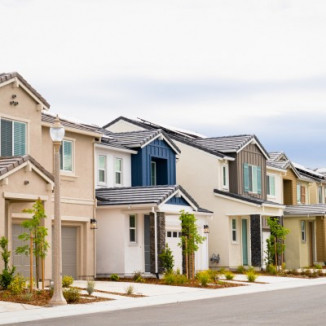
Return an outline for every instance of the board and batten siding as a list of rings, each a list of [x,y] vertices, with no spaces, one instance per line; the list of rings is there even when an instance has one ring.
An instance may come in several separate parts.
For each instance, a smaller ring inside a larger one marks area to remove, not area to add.
[[[153,158],[162,159],[167,160],[167,185],[176,185],[176,157],[175,153],[167,143],[163,140],[156,139],[145,147],[139,150],[137,154],[132,156],[132,186],[151,186],[151,162]],[[159,171],[156,173],[160,173]]]
[[[257,146],[253,144],[250,144],[241,151],[234,156],[236,160],[230,163],[229,167],[230,181],[230,192],[237,193],[242,195],[246,194],[244,190],[244,180],[243,169],[244,163],[251,165],[255,165],[261,167],[261,194],[249,194],[252,196],[262,199],[266,200],[267,196],[266,189],[266,158]]]

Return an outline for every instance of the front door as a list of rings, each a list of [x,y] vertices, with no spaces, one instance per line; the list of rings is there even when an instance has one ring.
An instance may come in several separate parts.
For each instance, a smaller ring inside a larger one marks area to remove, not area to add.
[[[150,230],[150,216],[148,215],[144,215],[144,254],[145,268],[145,272],[150,272]]]
[[[242,249],[243,265],[248,265],[248,243],[247,226],[247,221],[246,219],[242,219]]]

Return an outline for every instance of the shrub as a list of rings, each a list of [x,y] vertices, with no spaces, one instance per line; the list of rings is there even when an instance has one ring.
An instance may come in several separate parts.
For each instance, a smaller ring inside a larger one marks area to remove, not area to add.
[[[0,274],[0,287],[3,289],[7,289],[8,287],[11,283],[14,277],[15,270],[15,266],[12,266],[12,268],[9,267],[9,262],[11,254],[11,253],[8,249],[8,239],[4,237],[0,237],[0,247],[2,251],[1,255],[4,264],[4,268],[2,272],[2,274]]]
[[[134,293],[134,289],[132,285],[131,285],[127,287],[126,290],[126,294],[128,295],[132,295]]]
[[[72,285],[74,281],[74,278],[73,277],[68,275],[64,275],[62,279],[62,286],[66,288]]]
[[[64,298],[66,299],[67,303],[75,303],[79,301],[80,297],[80,293],[79,289],[71,287],[71,288],[68,289],[63,291]]]
[[[161,262],[165,272],[169,273],[173,271],[174,263],[174,258],[171,250],[168,246],[168,244],[167,243],[165,248],[159,256]]]
[[[119,276],[117,274],[113,274],[110,276],[110,280],[113,281],[119,281]]]
[[[256,273],[253,271],[249,271],[246,273],[248,281],[251,282],[255,282],[255,281],[257,277]]]
[[[95,288],[95,282],[93,281],[88,281],[87,284],[86,290],[88,294],[89,295],[90,295],[94,292]]]
[[[216,283],[219,279],[219,274],[217,270],[210,270],[212,269],[206,271],[209,275],[211,281]]]
[[[141,274],[141,271],[135,271],[133,276],[133,280],[136,282],[140,283],[144,281]]]
[[[13,278],[13,280],[12,281],[8,287],[12,294],[17,295],[23,293],[23,292],[26,287],[26,280],[22,275],[18,274]]]
[[[229,280],[233,280],[234,276],[234,274],[230,271],[226,271],[228,272],[224,272],[226,273],[224,274],[226,279]]]
[[[163,278],[163,282],[166,284],[171,285],[180,285],[184,284],[188,282],[186,275],[181,274],[177,272],[172,272],[170,273],[166,273]]]
[[[211,276],[209,272],[207,271],[202,271],[196,274],[196,279],[200,282],[201,286],[202,286],[206,287],[209,282],[210,280],[211,282]]]
[[[316,264],[315,263],[314,268],[320,270],[322,269],[322,265],[318,264]]]
[[[249,266],[247,270],[247,272],[255,272],[255,270],[253,266]]]
[[[225,268],[221,268],[217,271],[220,272],[218,273],[222,275],[226,273],[226,272]]]
[[[286,269],[286,264],[287,263],[283,262],[281,267],[283,271]]]
[[[31,293],[26,293],[22,295],[21,294],[21,299],[27,302],[31,301],[33,298],[33,294]]]
[[[238,272],[236,273],[243,274],[244,274],[245,270],[245,267],[242,265],[240,265],[238,266],[236,271]]]
[[[277,270],[275,265],[269,264],[271,265],[267,265],[266,270],[267,272],[273,275],[276,275],[277,274]]]

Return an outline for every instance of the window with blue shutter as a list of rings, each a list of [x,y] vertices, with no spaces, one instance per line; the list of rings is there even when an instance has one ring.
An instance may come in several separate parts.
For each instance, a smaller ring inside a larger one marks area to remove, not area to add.
[[[262,182],[261,173],[261,167],[257,166],[257,193],[260,194],[262,193],[261,188],[262,188],[261,186]]]
[[[1,119],[1,156],[21,156],[26,154],[26,123],[4,119]]]
[[[244,163],[243,168],[244,185],[244,191],[247,192],[250,190],[249,187],[249,165],[246,163]]]
[[[262,174],[261,167],[244,163],[243,167],[244,187],[244,192],[249,192],[257,194],[261,194],[262,190]]]

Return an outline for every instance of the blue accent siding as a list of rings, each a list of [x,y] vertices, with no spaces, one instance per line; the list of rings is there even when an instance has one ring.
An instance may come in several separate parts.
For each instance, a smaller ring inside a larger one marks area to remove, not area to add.
[[[151,160],[156,161],[157,165],[157,185],[176,185],[176,157],[175,153],[169,145],[163,140],[156,139],[144,148],[138,150],[137,154],[132,155],[132,186],[151,186]]]
[[[181,197],[172,197],[171,199],[166,202],[166,204],[176,205],[189,206],[191,206]]]

